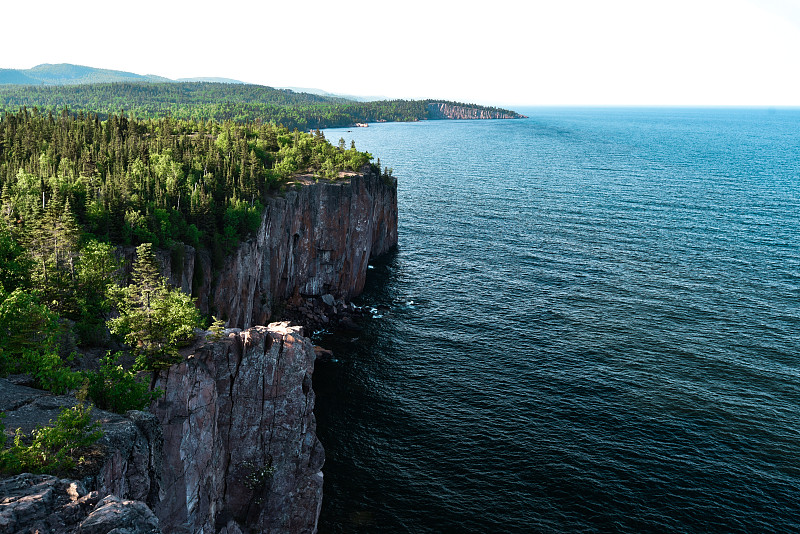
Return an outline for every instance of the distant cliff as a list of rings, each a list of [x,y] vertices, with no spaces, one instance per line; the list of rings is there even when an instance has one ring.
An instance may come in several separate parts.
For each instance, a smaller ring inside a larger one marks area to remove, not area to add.
[[[432,102],[428,104],[429,118],[434,119],[506,119],[527,118],[515,112],[507,110],[479,106],[461,105],[444,102]]]

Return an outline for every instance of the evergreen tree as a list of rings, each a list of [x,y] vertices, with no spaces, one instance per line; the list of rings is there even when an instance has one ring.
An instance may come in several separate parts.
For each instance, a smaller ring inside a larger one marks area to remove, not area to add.
[[[108,325],[112,333],[123,336],[125,342],[131,346],[136,356],[136,369],[156,369],[169,366],[179,360],[177,349],[179,344],[188,340],[192,337],[195,328],[201,324],[201,317],[190,297],[175,288],[168,286],[167,281],[160,275],[151,243],[146,243],[137,247],[137,255],[132,273],[133,283],[125,288],[117,287],[112,294],[119,312],[119,317],[109,320]]]

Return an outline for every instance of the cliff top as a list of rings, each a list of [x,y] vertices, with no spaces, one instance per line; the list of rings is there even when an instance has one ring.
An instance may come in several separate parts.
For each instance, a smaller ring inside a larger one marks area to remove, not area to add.
[[[286,185],[311,185],[317,183],[342,184],[346,184],[350,183],[351,177],[361,174],[353,171],[339,171],[337,177],[333,179],[321,177],[312,173],[305,173],[294,176]]]

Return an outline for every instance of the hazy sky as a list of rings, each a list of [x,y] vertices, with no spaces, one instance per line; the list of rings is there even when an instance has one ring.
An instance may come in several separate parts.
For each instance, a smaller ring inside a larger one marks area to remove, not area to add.
[[[288,0],[278,2],[251,0],[204,1],[140,0],[136,2],[26,0],[4,4],[0,40],[0,67],[28,68],[41,63],[71,63],[171,77],[219,76],[272,86],[314,87],[338,93],[406,98],[434,98],[500,105],[800,105],[800,0],[495,0],[480,3],[407,0],[403,2]]]

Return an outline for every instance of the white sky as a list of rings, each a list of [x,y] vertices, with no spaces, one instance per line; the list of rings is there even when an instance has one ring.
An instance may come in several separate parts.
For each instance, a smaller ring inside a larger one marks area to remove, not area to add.
[[[125,2],[91,0],[29,0],[4,3],[0,36],[0,68],[29,68],[41,63],[70,63],[170,77],[219,76],[272,86],[314,87],[337,93],[405,98],[437,98],[494,105],[800,105],[800,0],[493,0],[489,2],[443,2],[436,0],[377,1],[259,0],[194,1],[148,0]]]

